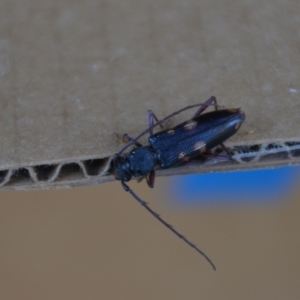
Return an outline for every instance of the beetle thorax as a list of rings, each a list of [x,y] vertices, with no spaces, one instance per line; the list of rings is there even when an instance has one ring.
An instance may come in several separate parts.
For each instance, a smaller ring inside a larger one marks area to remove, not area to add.
[[[155,168],[156,164],[156,155],[155,153],[150,146],[144,146],[146,147],[141,147],[134,149],[129,153],[127,157],[129,162],[129,166],[132,176],[137,177],[144,176],[150,173]]]

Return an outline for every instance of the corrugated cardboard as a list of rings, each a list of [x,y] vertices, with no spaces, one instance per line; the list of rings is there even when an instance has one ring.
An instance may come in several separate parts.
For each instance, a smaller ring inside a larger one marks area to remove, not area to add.
[[[247,119],[237,135],[228,141],[228,147],[236,150],[234,158],[237,162],[255,160],[246,164],[232,163],[194,167],[183,167],[165,171],[159,174],[169,174],[245,168],[270,167],[278,165],[299,163],[300,134],[299,123],[300,59],[299,52],[300,20],[296,13],[300,8],[299,1],[278,2],[270,1],[227,1],[166,1],[45,1],[25,0],[21,2],[12,0],[1,2],[0,53],[0,116],[1,136],[0,159],[0,182],[3,188],[29,189],[85,185],[114,180],[109,170],[110,158],[120,148],[114,133],[122,134],[126,132],[135,136],[147,127],[146,110],[151,109],[161,118],[187,105],[202,102],[212,95],[216,96],[220,104],[226,107],[241,107],[246,113]],[[187,112],[173,119],[174,124],[189,118],[194,112]]]

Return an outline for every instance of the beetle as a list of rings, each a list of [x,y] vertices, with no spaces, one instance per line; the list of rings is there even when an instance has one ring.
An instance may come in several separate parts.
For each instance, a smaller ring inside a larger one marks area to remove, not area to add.
[[[219,109],[216,98],[212,96],[207,101],[202,104],[191,105],[177,111],[163,119],[159,120],[152,111],[148,111],[148,128],[135,138],[125,133],[122,140],[128,143],[113,157],[113,170],[115,178],[120,181],[125,191],[129,192],[133,197],[136,200],[156,218],[175,234],[204,257],[210,263],[214,270],[216,270],[215,265],[207,255],[175,229],[150,208],[148,204],[135,194],[132,190],[125,182],[129,181],[134,177],[139,178],[146,178],[147,182],[150,187],[154,187],[155,169],[164,169],[173,167],[194,159],[200,156],[205,160],[217,156],[209,151],[220,144],[227,153],[227,159],[231,159],[230,153],[222,143],[236,133],[245,119],[245,113],[238,108],[232,109]],[[163,128],[163,124],[173,116],[193,107],[199,107],[193,117],[189,120],[171,128],[167,128],[153,134],[153,130],[157,125]],[[141,145],[138,140],[147,133],[150,133],[149,140],[149,145],[145,146]],[[212,105],[216,108],[214,111],[203,114],[203,111]],[[124,153],[131,146],[135,146],[131,151]]]

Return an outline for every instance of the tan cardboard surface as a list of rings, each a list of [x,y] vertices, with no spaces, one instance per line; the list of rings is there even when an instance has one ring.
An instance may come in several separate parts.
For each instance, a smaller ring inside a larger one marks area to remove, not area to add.
[[[247,118],[239,133],[229,141],[228,145],[243,145],[279,141],[300,141],[299,121],[300,35],[299,1],[213,1],[88,1],[14,1],[0,1],[0,124],[1,130],[0,169],[5,170],[54,163],[64,163],[96,158],[107,158],[117,151],[118,147],[114,134],[127,132],[134,136],[147,127],[146,114],[148,109],[153,109],[160,118],[189,104],[202,102],[212,95],[216,96],[221,104],[227,107],[240,107],[246,112]],[[188,118],[192,111],[176,118],[174,122]]]

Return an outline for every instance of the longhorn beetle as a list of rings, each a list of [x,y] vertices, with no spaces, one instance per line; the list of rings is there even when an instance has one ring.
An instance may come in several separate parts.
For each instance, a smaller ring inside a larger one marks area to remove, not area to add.
[[[154,186],[155,170],[159,168],[164,169],[179,165],[200,156],[205,159],[215,158],[219,157],[209,151],[220,144],[227,153],[227,157],[223,156],[220,160],[227,160],[231,159],[231,155],[222,143],[236,133],[245,119],[245,114],[239,109],[225,109],[219,110],[216,98],[213,96],[204,103],[188,106],[174,113],[159,121],[152,111],[148,111],[148,128],[135,138],[132,138],[129,134],[124,134],[123,140],[128,142],[114,157],[113,162],[115,179],[120,180],[125,191],[129,192],[133,197],[137,201],[157,219],[175,234],[204,257],[210,263],[214,270],[216,270],[215,266],[209,257],[200,249],[181,234],[149,207],[147,203],[137,196],[125,182],[129,181],[133,177],[142,178],[146,178],[148,184],[151,188]],[[199,107],[192,119],[182,123],[172,128],[165,129],[153,134],[153,129],[158,125],[162,127],[164,122],[174,116],[186,110],[196,107]],[[138,142],[139,138],[150,132],[149,145],[143,146]],[[215,107],[215,111],[203,114],[202,113],[205,109],[212,105]],[[123,152],[131,146],[136,146],[130,152],[126,153]]]

